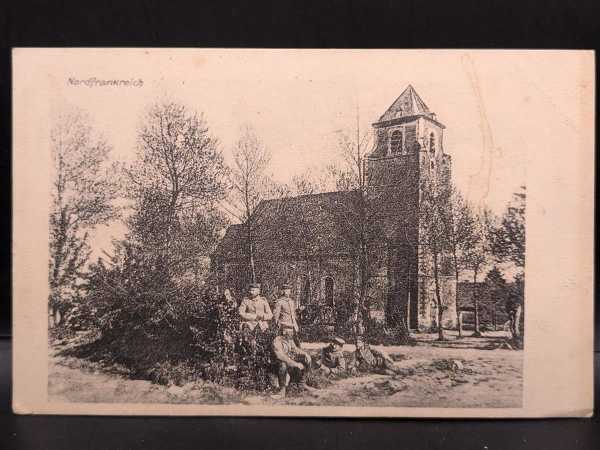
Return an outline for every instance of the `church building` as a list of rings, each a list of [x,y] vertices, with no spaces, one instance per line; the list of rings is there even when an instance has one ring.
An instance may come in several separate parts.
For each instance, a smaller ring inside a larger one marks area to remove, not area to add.
[[[367,300],[370,318],[390,327],[400,319],[413,331],[425,331],[437,326],[437,310],[431,264],[423,247],[420,203],[424,182],[449,183],[451,175],[451,157],[444,152],[443,135],[445,127],[430,110],[410,84],[373,125],[374,147],[364,160],[365,191],[341,191],[282,198],[262,201],[254,212],[252,230],[256,275],[264,293],[270,300],[277,294],[276,289],[283,282],[291,283],[295,300],[316,325],[328,326],[340,331],[347,327],[359,277],[368,277]],[[212,264],[220,288],[231,288],[238,297],[245,293],[249,280],[249,266],[247,228],[243,223],[229,227],[213,255]],[[456,327],[456,283],[448,264],[448,258],[442,258],[440,284],[443,307],[442,325],[446,328]],[[362,274],[358,262],[361,249],[366,247],[368,271]]]

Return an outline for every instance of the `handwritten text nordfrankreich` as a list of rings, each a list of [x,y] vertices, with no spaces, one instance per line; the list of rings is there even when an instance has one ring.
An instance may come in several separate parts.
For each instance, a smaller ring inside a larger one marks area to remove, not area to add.
[[[72,77],[67,79],[67,84],[71,86],[99,87],[115,86],[118,87],[142,87],[144,83],[142,79],[131,79],[127,80],[119,79],[100,79],[93,77],[85,79],[80,79]]]

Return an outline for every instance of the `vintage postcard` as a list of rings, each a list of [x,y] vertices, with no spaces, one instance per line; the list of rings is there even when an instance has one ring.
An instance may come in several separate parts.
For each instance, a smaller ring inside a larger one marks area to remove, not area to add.
[[[594,53],[589,51],[162,49],[38,49],[13,50],[13,206],[14,410],[19,413],[96,414],[414,417],[509,417],[590,416],[593,412],[593,325]]]

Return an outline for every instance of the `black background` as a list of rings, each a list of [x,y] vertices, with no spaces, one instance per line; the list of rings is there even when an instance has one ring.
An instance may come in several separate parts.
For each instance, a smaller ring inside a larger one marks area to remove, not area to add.
[[[494,48],[597,49],[600,38],[600,1],[433,1],[289,1],[232,3],[219,1],[22,1],[4,1],[0,7],[0,197],[3,209],[0,221],[2,236],[0,282],[2,297],[0,301],[0,448],[64,449],[235,448],[385,449],[389,448],[418,449],[585,449],[600,448],[600,429],[598,419],[501,420],[397,420],[205,418],[150,418],[15,416],[10,413],[10,269],[11,188],[10,165],[11,70],[10,49],[17,46],[238,47],[398,48]],[[600,368],[599,359],[595,352],[596,374]],[[564,149],[566,157],[574,149]]]

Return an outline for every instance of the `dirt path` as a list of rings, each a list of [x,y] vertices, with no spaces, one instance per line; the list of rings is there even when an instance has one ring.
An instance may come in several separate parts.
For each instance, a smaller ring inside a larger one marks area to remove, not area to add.
[[[405,358],[395,363],[401,370],[401,375],[393,376],[373,375],[339,380],[329,387],[315,392],[313,396],[288,399],[287,403],[303,405],[322,405],[393,406],[416,407],[520,407],[522,400],[522,353],[508,350],[485,350],[437,348],[420,346],[405,348],[399,353],[395,349],[387,351],[394,357],[401,355]],[[453,368],[454,361],[459,361],[458,368]]]
[[[157,385],[146,380],[133,380],[117,373],[106,373],[80,360],[51,355],[49,370],[49,398],[54,401],[70,402],[137,403],[193,403],[206,404],[239,403],[314,405],[326,405],[444,407],[520,407],[522,399],[522,352],[507,350],[490,350],[455,348],[441,348],[428,345],[419,345],[414,347],[385,347],[389,354],[398,360],[396,364],[401,368],[401,375],[394,376],[372,375],[335,380],[332,384],[312,393],[294,393],[284,400],[272,400],[268,395],[254,396],[245,396],[237,390],[220,386],[209,382],[189,384],[182,387]],[[319,345],[308,345],[314,349]],[[452,361],[460,361],[457,366]]]

